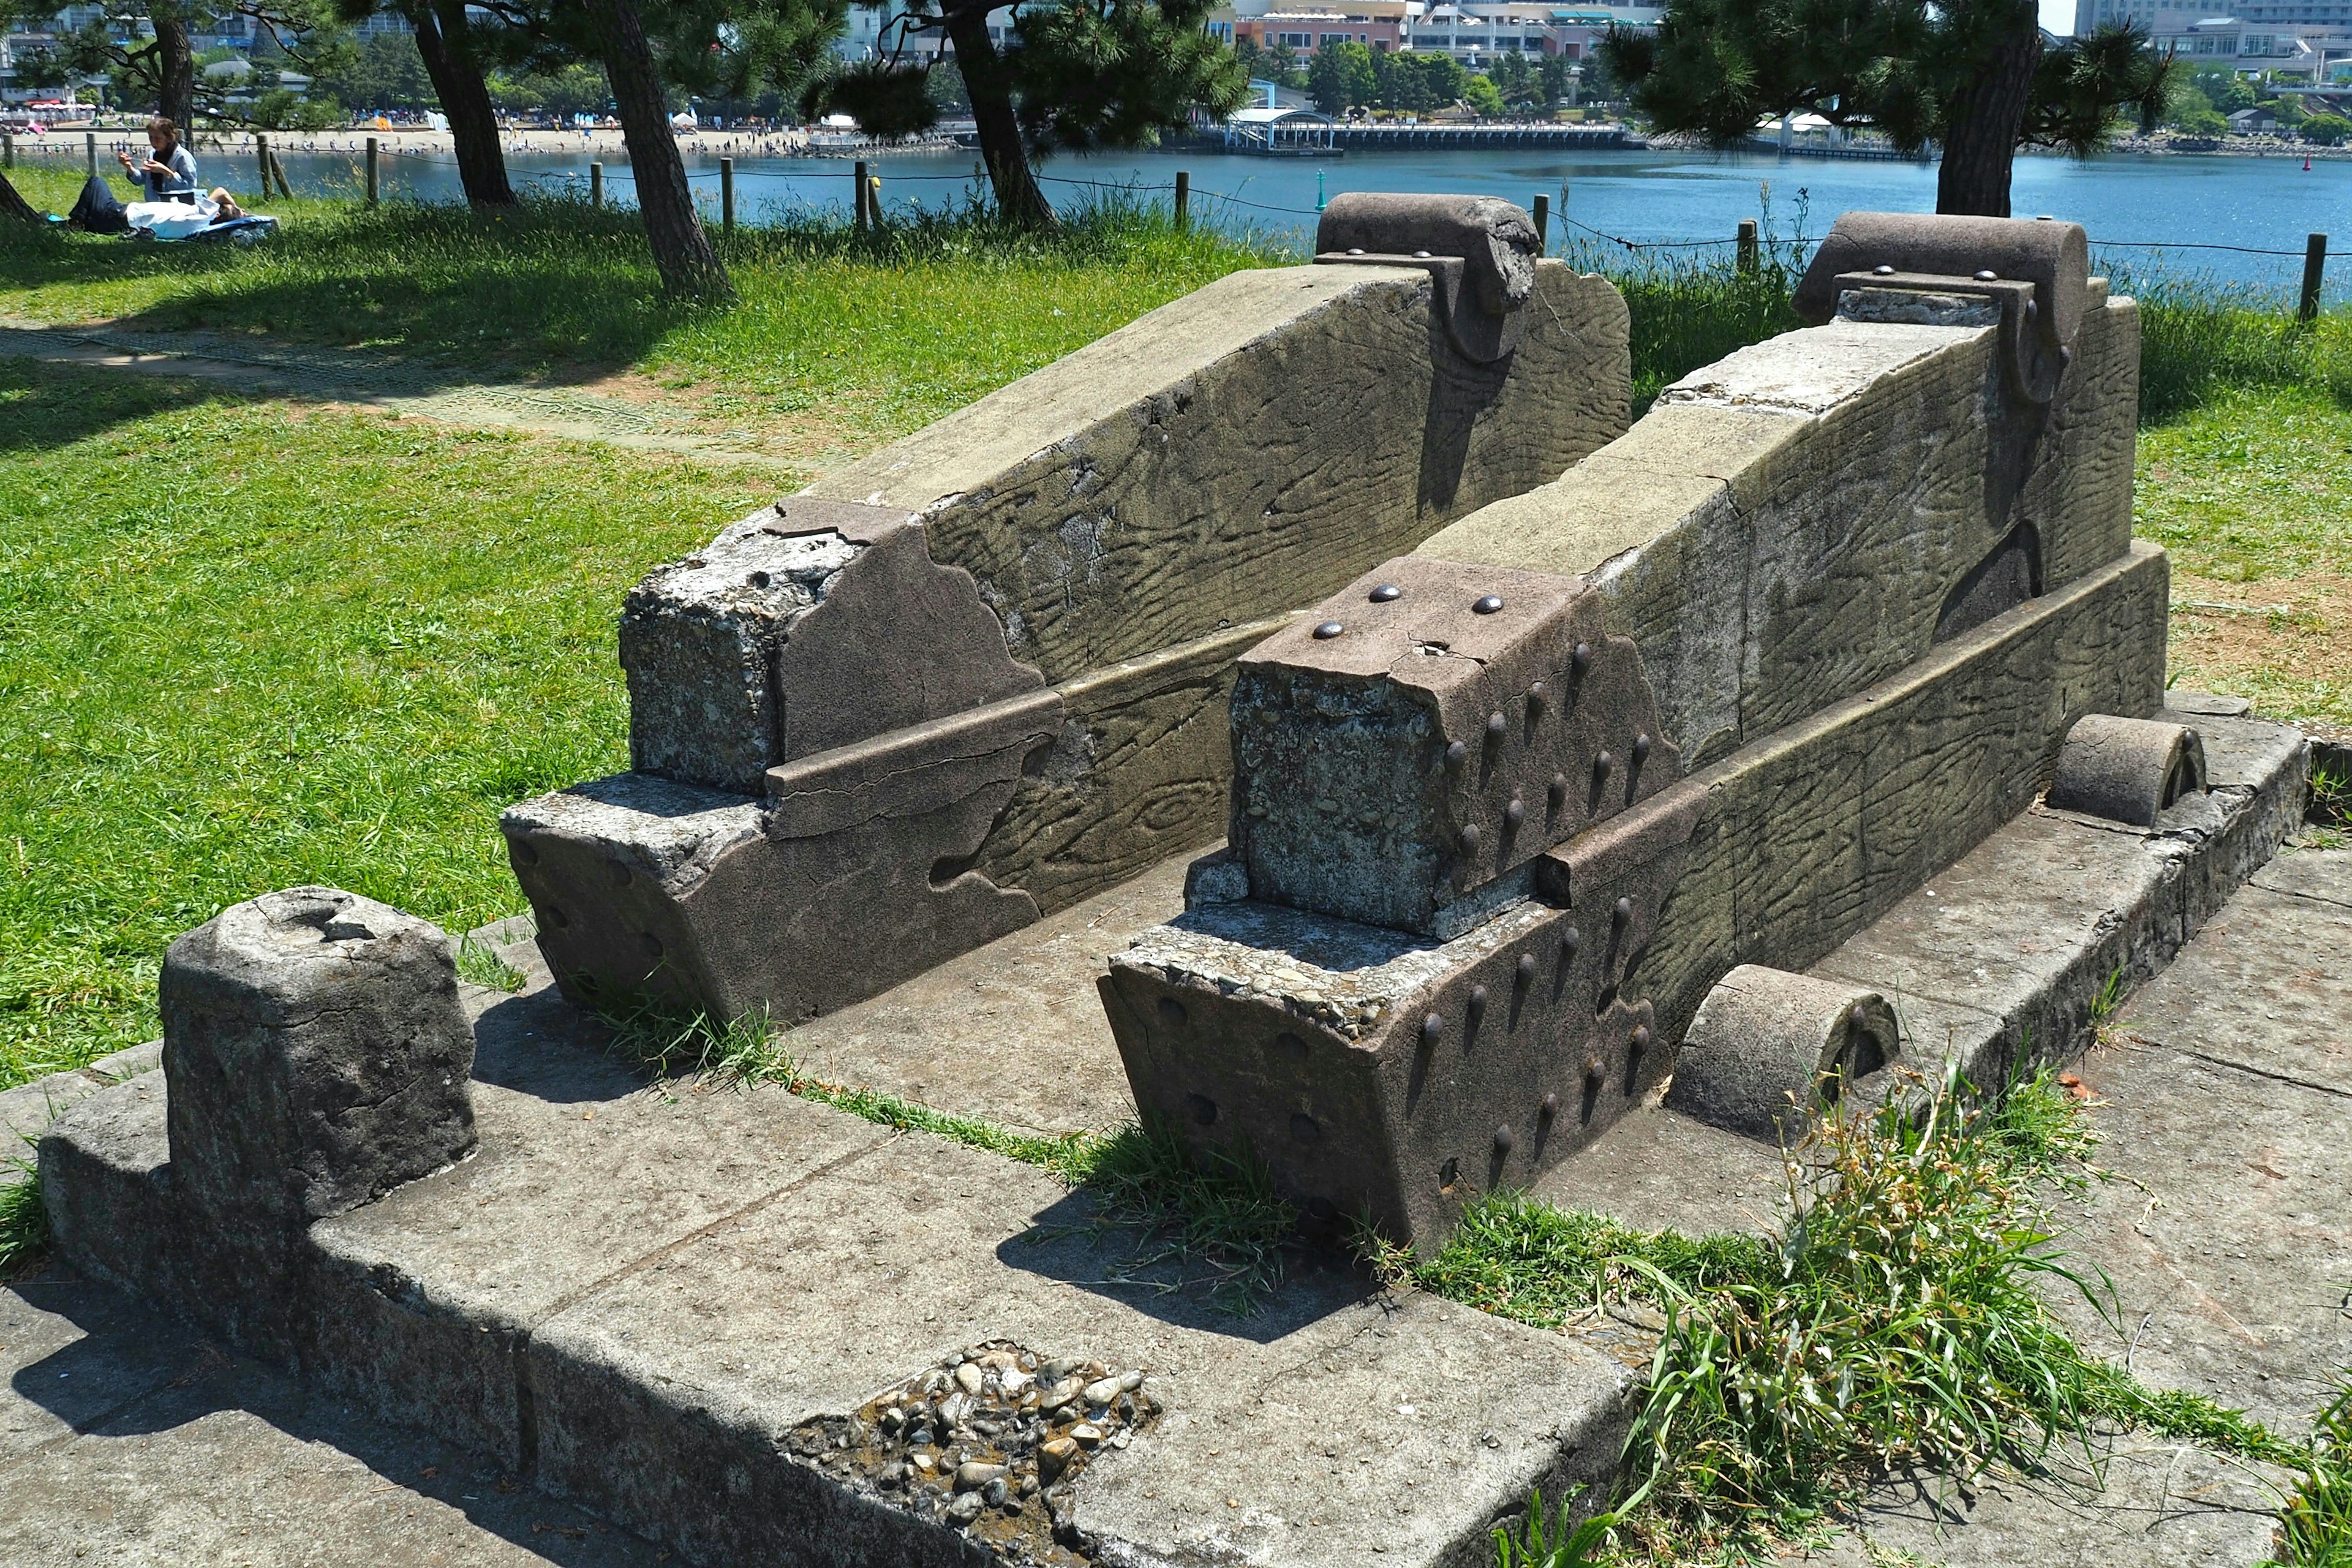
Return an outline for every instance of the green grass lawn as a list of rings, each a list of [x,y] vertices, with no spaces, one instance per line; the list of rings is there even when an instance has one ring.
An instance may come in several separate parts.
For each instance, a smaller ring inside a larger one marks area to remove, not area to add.
[[[865,237],[822,221],[743,230],[720,245],[742,303],[719,312],[665,300],[634,213],[537,198],[503,216],[479,218],[462,207],[274,200],[285,234],[257,247],[150,243],[0,226],[0,317],[59,323],[109,320],[142,330],[227,331],[273,341],[396,351],[470,381],[488,372],[565,381],[620,372],[646,375],[740,424],[747,414],[819,427],[831,445],[871,445],[931,420],[1226,272],[1282,258],[1278,251],[1204,229],[1181,233],[1160,214],[1120,205],[1069,213],[1066,234],[1049,240],[1012,235],[988,223],[931,217]],[[19,184],[35,205],[63,212],[79,188],[78,177],[31,168]]]
[[[342,886],[464,930],[519,906],[493,824],[511,800],[625,765],[625,706],[612,631],[618,597],[652,562],[685,552],[772,493],[772,480],[679,461],[391,418],[225,398],[182,383],[0,359],[0,830],[8,875],[0,900],[0,1086],[152,1037],[155,969],[171,938],[256,891],[312,880]]]

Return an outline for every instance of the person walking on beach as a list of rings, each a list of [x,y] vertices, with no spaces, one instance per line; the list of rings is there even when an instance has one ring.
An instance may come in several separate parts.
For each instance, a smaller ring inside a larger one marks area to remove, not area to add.
[[[136,163],[129,152],[118,150],[116,156],[131,177],[143,184],[143,200],[194,202],[198,194],[196,168],[192,153],[177,141],[175,125],[170,119],[158,115],[148,121],[147,132],[152,155]]]

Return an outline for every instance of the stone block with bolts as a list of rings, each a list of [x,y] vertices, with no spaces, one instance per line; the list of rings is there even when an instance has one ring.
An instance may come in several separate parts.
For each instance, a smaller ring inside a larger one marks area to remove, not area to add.
[[[1626,309],[1609,284],[1536,257],[1527,216],[1491,199],[1362,196],[1341,212],[1429,254],[1244,272],[1218,281],[731,526],[695,556],[654,570],[629,596],[620,621],[635,773],[519,804],[502,823],[550,963],[574,999],[598,1005],[652,991],[726,1017],[759,1008],[785,1023],[833,1010],[1219,837],[1228,820],[1225,713],[1235,657],[1358,573],[1475,508],[1542,482],[1623,430],[1631,388]]]
[[[1467,1194],[1528,1179],[1666,1079],[1693,1013],[1735,964],[1807,964],[1965,850],[2047,784],[2061,736],[2087,711],[2148,712],[2161,687],[2163,559],[2128,542],[2134,316],[2086,277],[2079,230],[1867,217],[1841,224],[1839,247],[1896,246],[1889,264],[1807,284],[1819,326],[1769,341],[1685,379],[1628,435],[1550,483],[1445,528],[1253,651],[1235,686],[1234,806],[1228,855],[1192,879],[1187,916],[1113,959],[1104,994],[1139,1102],[1202,1144],[1239,1137],[1309,1201],[1357,1205],[1405,1239],[1441,1236]],[[1804,1020],[1768,1029],[1724,991],[1685,1094],[1752,1135],[1779,1130],[1774,1105],[1813,1107],[1825,1050],[1856,1074],[1875,1064]],[[1534,936],[1570,926],[1589,947],[1604,907],[1619,929],[1601,968],[1567,982],[1578,1003],[1558,1016],[1522,999],[1547,973]],[[1577,1081],[1620,1085],[1564,1126],[1555,1107],[1532,1142],[1525,1106]],[[1555,707],[1579,647],[1603,687],[1589,710]],[[1509,996],[1508,1029],[1483,1026],[1484,1008]],[[1468,1047],[1458,1063],[1433,1047],[1453,1029]],[[1381,941],[1340,937],[1348,921],[1381,929]]]

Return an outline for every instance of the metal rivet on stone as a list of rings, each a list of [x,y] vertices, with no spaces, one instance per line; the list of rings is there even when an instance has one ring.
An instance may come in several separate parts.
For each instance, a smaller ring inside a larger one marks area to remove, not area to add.
[[[1653,748],[1653,739],[1645,732],[1637,734],[1633,743],[1632,750],[1633,761],[1637,766],[1645,762]]]
[[[1477,985],[1473,987],[1468,999],[1468,1011],[1471,1017],[1475,1019],[1482,1016],[1486,1008],[1488,994],[1487,989],[1483,985]]]
[[[1873,268],[1874,274],[1880,276],[1892,276],[1895,269],[1890,264],[1881,264]]]
[[[1613,769],[1614,760],[1611,752],[1604,749],[1595,754],[1592,766],[1596,777],[1605,779]]]
[[[1549,803],[1553,811],[1558,809],[1565,803],[1569,786],[1564,773],[1555,773],[1548,791]]]
[[[1289,1120],[1289,1128],[1294,1139],[1302,1142],[1314,1142],[1319,1139],[1320,1127],[1313,1118],[1304,1113],[1294,1113]]]
[[[1422,1038],[1425,1045],[1433,1045],[1442,1037],[1444,1026],[1442,1016],[1434,1012],[1425,1016],[1421,1030]]]
[[[1621,928],[1629,923],[1633,914],[1633,904],[1630,897],[1621,897],[1616,902],[1612,910],[1612,922]]]
[[[1480,615],[1490,615],[1500,611],[1504,606],[1504,600],[1499,595],[1486,595],[1475,601],[1472,607],[1475,613]]]
[[[1515,830],[1520,826],[1525,818],[1525,806],[1519,799],[1515,798],[1509,802],[1505,810],[1504,818],[1507,827]]]
[[[1328,621],[1316,626],[1312,634],[1317,640],[1328,640],[1342,635],[1344,628],[1343,624],[1338,621]]]
[[[641,947],[648,957],[659,958],[664,951],[662,942],[652,932],[640,932]]]
[[[1591,659],[1591,648],[1588,642],[1578,642],[1572,650],[1570,661],[1572,674],[1580,678],[1588,671]]]
[[[1647,1025],[1637,1025],[1631,1036],[1631,1044],[1636,1052],[1645,1051],[1651,1043],[1652,1036]]]
[[[1579,929],[1571,925],[1562,932],[1559,941],[1560,949],[1563,959],[1573,959],[1580,948],[1581,940]]]
[[[1513,1133],[1507,1126],[1501,1126],[1496,1129],[1493,1136],[1493,1145],[1497,1153],[1507,1154],[1514,1146],[1515,1141]]]
[[[1366,253],[1361,247],[1348,247],[1346,254],[1351,256],[1360,256]]]
[[[1431,258],[1432,253],[1424,248],[1412,253],[1413,258],[1419,259]]]
[[[1400,598],[1403,591],[1399,585],[1392,584],[1381,584],[1371,590],[1369,595],[1370,602],[1383,604],[1392,602]]]
[[[1973,274],[1974,280],[1987,282],[1998,280],[1998,274],[1990,269],[1979,269]]]
[[[1549,1121],[1556,1117],[1559,1107],[1558,1095],[1554,1092],[1547,1092],[1542,1098],[1539,1106],[1539,1114],[1543,1120]]]
[[[1188,1022],[1189,1015],[1183,1004],[1174,998],[1163,996],[1158,1000],[1157,1011],[1161,1022],[1173,1026],[1181,1026]]]
[[[1528,690],[1527,699],[1531,710],[1538,712],[1545,707],[1548,698],[1548,689],[1543,681],[1538,680],[1531,684]]]
[[[1590,1080],[1597,1081],[1604,1076],[1605,1068],[1602,1059],[1597,1053],[1588,1056],[1585,1065],[1585,1076]]]
[[[1507,731],[1508,726],[1506,715],[1499,711],[1491,713],[1485,729],[1490,741],[1498,741],[1504,738]]]
[[[1463,827],[1457,837],[1457,842],[1464,852],[1474,852],[1478,848],[1482,837],[1476,826],[1473,824]]]
[[[1517,960],[1515,968],[1517,983],[1523,987],[1532,983],[1537,970],[1537,963],[1532,953],[1522,953]]]
[[[1445,761],[1448,767],[1459,769],[1465,761],[1467,753],[1466,743],[1457,741],[1448,746],[1445,752]]]

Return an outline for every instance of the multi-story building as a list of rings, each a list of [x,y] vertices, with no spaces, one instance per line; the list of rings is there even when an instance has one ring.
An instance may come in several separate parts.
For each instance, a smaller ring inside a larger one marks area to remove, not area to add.
[[[1303,4],[1293,2],[1270,7],[1255,16],[1234,15],[1229,22],[1231,41],[1247,38],[1264,48],[1286,47],[1301,55],[1313,53],[1329,43],[1357,41],[1376,51],[1403,48],[1409,30],[1423,7],[1420,0],[1341,0],[1338,5]]]
[[[2078,37],[2104,25],[2129,21],[2145,28],[2158,49],[2168,48],[2195,68],[2221,68],[2305,79],[2317,84],[2352,72],[2352,0],[2259,0],[2228,12],[2180,9],[2151,0],[2077,0],[2075,31]]]

